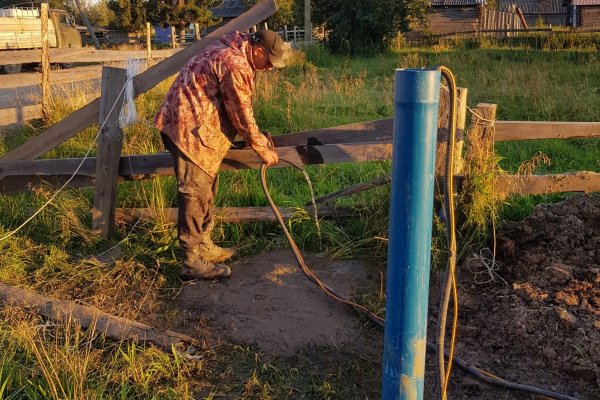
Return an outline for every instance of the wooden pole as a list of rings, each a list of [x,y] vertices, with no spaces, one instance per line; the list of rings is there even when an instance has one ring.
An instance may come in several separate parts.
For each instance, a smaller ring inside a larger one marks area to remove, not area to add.
[[[198,23],[194,23],[194,26],[195,40],[198,41],[201,39],[200,28],[200,24]]]
[[[79,0],[75,0],[76,5],[81,16],[82,20],[88,31],[91,37],[93,43],[96,50],[100,50],[100,45],[93,28],[82,8]]]
[[[146,36],[147,56],[147,62],[150,66],[151,63],[152,57],[151,34],[151,26],[150,22],[146,22]]]
[[[99,115],[99,122],[102,127],[99,135],[96,168],[96,176],[94,202],[92,214],[92,230],[106,239],[111,236],[114,228],[115,216],[117,180],[123,139],[122,129],[117,125],[124,100],[124,93],[123,89],[127,80],[127,71],[123,69],[104,66],[103,70],[101,87],[102,93]]]
[[[516,7],[515,9],[518,16],[524,29],[528,30],[529,28],[528,24],[524,16],[520,7]]]
[[[96,308],[80,304],[76,304],[72,301],[58,300],[44,296],[27,289],[19,288],[0,282],[0,299],[3,303],[31,311],[52,320],[68,322],[75,321],[85,328],[99,334],[104,334],[108,337],[115,340],[130,340],[136,342],[147,342],[171,353],[173,346],[179,350],[184,350],[190,345],[196,344],[196,340],[186,335],[171,331],[162,331],[140,322],[108,314]]]
[[[176,34],[175,27],[173,26],[170,27],[171,33],[171,44],[173,49],[175,49],[177,47],[176,40]]]
[[[42,100],[42,116],[44,121],[49,121],[50,107],[50,82],[49,78],[50,72],[49,47],[48,32],[48,3],[41,3],[41,37],[42,45],[41,54],[42,76],[41,84]]]
[[[467,111],[467,100],[468,88],[457,88],[457,118],[455,150],[455,160],[454,164],[455,174],[458,175],[462,174],[464,167],[463,151],[464,145],[464,139]]]
[[[472,178],[471,175],[484,175],[498,170],[494,156],[495,124],[497,105],[493,104],[479,103],[474,110],[472,118],[471,127],[468,133],[467,142],[467,146],[465,154],[465,181],[469,182]]]
[[[449,100],[449,92],[445,87],[440,92],[440,97],[438,117],[438,141],[436,151],[435,171],[437,176],[444,175],[446,163],[447,138],[449,133],[449,117],[450,113]],[[464,131],[466,122],[467,88],[457,88],[457,113],[455,143],[455,157],[454,161],[455,175],[462,173],[464,163],[462,155],[464,144]]]
[[[311,0],[304,0],[304,7],[305,29],[305,42],[310,43],[312,43],[313,39],[312,34],[311,10]]]

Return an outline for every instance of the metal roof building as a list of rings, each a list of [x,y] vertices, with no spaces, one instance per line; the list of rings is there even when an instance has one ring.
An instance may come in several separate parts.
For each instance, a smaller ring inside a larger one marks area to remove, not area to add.
[[[486,5],[486,0],[431,0],[431,7],[463,7],[478,6],[482,6]]]
[[[240,0],[223,0],[222,4],[212,9],[211,10],[214,16],[218,18],[229,19],[235,18],[247,10],[248,7]]]

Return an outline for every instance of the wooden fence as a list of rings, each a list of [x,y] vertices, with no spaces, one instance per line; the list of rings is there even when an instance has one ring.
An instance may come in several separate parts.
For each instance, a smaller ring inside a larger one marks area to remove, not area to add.
[[[481,14],[479,28],[480,31],[487,31],[504,30],[511,31],[517,29],[523,29],[524,27],[519,16],[516,12],[506,12],[485,8],[484,7]]]
[[[46,182],[74,187],[94,186],[93,230],[109,238],[117,217],[124,218],[138,216],[173,218],[174,210],[115,209],[116,186],[119,181],[151,179],[158,176],[169,176],[174,174],[171,157],[169,153],[122,156],[121,151],[123,133],[116,123],[114,115],[107,119],[109,110],[115,103],[118,109],[123,100],[119,93],[126,80],[126,71],[118,68],[103,67],[102,96],[10,152],[0,159],[0,193],[7,194],[27,191]],[[390,160],[392,153],[393,120],[387,119],[277,136],[274,140],[279,156],[301,165]],[[600,122],[555,122],[495,121],[496,105],[479,104],[473,113],[474,120],[468,134],[473,141],[482,140],[489,144],[495,141],[543,139],[562,139],[580,137],[600,137]],[[272,13],[275,3],[264,1],[247,13],[216,31],[210,36],[140,74],[134,78],[135,96],[143,93],[167,77],[177,72],[188,59],[229,30],[245,30]],[[513,193],[530,194],[557,192],[587,192],[600,191],[600,173],[579,172],[571,174],[514,176],[505,175],[498,177],[498,183]],[[95,122],[107,120],[99,136],[97,157],[47,160],[35,159],[72,137]],[[259,168],[262,162],[251,149],[231,149],[221,165],[221,170]],[[227,220],[244,221],[271,218],[265,208],[237,208],[220,210]],[[461,155],[466,121],[466,88],[459,91],[459,104],[457,150]],[[438,135],[441,144],[447,133],[447,92],[443,91],[439,114]],[[444,146],[440,144],[437,151],[438,161],[443,158]],[[464,152],[467,159],[472,152],[468,142]],[[324,214],[336,214],[336,209],[324,209]],[[460,158],[457,165],[457,173],[461,172]],[[293,211],[283,210],[289,217]],[[441,167],[435,166],[438,173]]]

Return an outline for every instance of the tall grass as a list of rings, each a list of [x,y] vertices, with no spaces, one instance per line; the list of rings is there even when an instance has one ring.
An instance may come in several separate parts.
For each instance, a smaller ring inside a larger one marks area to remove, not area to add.
[[[402,49],[372,58],[333,57],[317,46],[295,53],[288,68],[258,74],[254,113],[262,129],[278,134],[391,117],[393,113],[393,69],[401,67],[417,67],[444,64],[452,69],[460,86],[469,88],[469,106],[482,102],[497,103],[499,120],[541,120],[600,121],[598,52],[587,49],[550,51],[527,48],[489,48],[493,44],[482,42],[477,46],[440,44],[428,49]],[[0,281],[29,288],[60,298],[82,300],[113,314],[135,318],[161,326],[168,326],[173,316],[170,303],[180,284],[177,278],[179,259],[175,228],[163,215],[156,222],[117,227],[114,239],[107,242],[89,233],[93,189],[64,190],[46,210],[10,239],[0,242]],[[25,316],[13,318],[7,310],[0,331],[2,341],[0,369],[0,392],[17,399],[25,393],[32,398],[187,398],[191,389],[185,382],[187,364],[175,355],[166,355],[155,350],[123,345],[113,346],[70,324],[51,328],[52,336],[38,326],[46,324]],[[308,214],[299,212],[289,223],[292,233],[303,249],[325,252],[336,257],[364,257],[384,263],[387,250],[387,229],[389,209],[389,187],[383,186],[335,202],[355,209],[354,219],[320,221],[320,231]],[[569,172],[579,170],[600,171],[600,145],[597,139],[500,143],[496,148],[501,168],[513,172],[541,151],[551,162],[537,166],[537,172]],[[342,379],[317,378],[309,383],[293,376],[293,368],[272,372],[267,364],[253,362],[240,368],[248,373],[244,387],[232,385],[247,398],[285,395],[281,387],[269,387],[270,383],[300,385],[316,397],[349,398]],[[157,131],[150,124],[172,80],[168,80],[136,100],[140,121],[125,129],[124,154],[156,153],[164,150]],[[389,162],[357,163],[307,167],[317,197],[390,173]],[[284,246],[278,227],[270,223],[238,224],[217,224],[215,239],[225,245],[237,245],[242,256]],[[164,207],[175,207],[177,188],[173,177],[162,177],[151,181],[120,183],[117,198],[118,207],[149,207],[159,216]],[[222,172],[217,206],[266,206],[256,170]],[[27,194],[0,197],[0,236],[19,225],[55,192],[49,185]],[[309,201],[310,193],[302,174],[290,169],[269,170],[269,179],[274,199],[279,206],[300,207]],[[59,146],[43,157],[79,157],[85,154],[97,132],[97,124]],[[559,200],[562,195],[512,198],[503,209],[504,215],[520,219],[538,202]],[[52,124],[84,103],[80,91],[55,97]],[[45,128],[37,122],[9,135],[0,142],[0,155],[22,143]],[[442,222],[436,219],[433,255],[442,264],[445,252]],[[207,379],[195,366],[190,366],[203,385],[224,385]],[[79,370],[70,372],[77,359],[84,363]],[[462,242],[477,240],[467,235]]]
[[[108,342],[101,336],[95,335],[69,320],[53,322],[33,318],[17,309],[4,308],[0,328],[0,344],[2,348],[2,361],[0,365],[0,397],[6,399],[67,399],[80,400],[103,399],[135,399],[146,398],[169,399],[192,399],[189,378],[203,369],[202,363],[185,359],[175,352],[170,355],[153,348],[141,348],[133,344]]]

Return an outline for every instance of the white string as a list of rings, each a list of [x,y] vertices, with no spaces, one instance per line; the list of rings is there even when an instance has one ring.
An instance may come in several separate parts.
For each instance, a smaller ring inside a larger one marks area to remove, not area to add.
[[[140,72],[142,65],[142,60],[129,58],[127,62],[127,80],[125,86],[125,90],[124,103],[119,116],[119,127],[124,128],[132,124],[137,121],[137,114],[135,106],[133,78]]]
[[[130,79],[128,80],[119,93],[116,102],[114,103],[100,127],[95,137],[89,147],[86,153],[74,172],[71,176],[54,194],[49,200],[45,203],[32,215],[19,226],[17,228],[1,238],[0,237],[0,242],[1,242],[9,238],[15,234],[31,221],[35,217],[49,205],[57,196],[75,177],[89,155],[93,147],[97,141],[99,136],[109,117],[113,111],[119,100],[121,96],[125,90]]]
[[[495,281],[495,277],[498,277],[502,282],[507,283],[497,272],[499,269],[495,256],[489,248],[483,248],[478,254],[474,254],[467,259],[467,266],[470,272],[474,274],[475,283],[480,284],[486,284]],[[482,275],[487,275],[488,279],[482,280],[478,277]],[[475,267],[471,264],[475,262]]]

